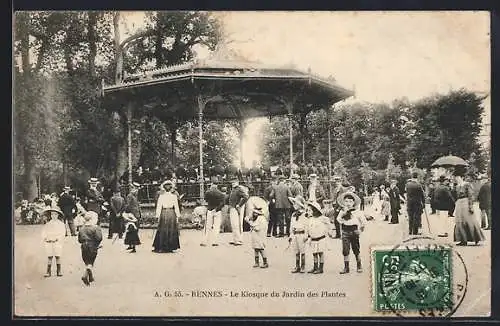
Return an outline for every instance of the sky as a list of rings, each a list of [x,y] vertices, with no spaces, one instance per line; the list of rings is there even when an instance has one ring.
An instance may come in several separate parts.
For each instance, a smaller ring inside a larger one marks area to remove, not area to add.
[[[453,89],[465,88],[472,91],[490,93],[490,21],[488,12],[456,12],[216,12],[223,22],[225,31],[232,41],[231,49],[249,60],[278,65],[294,64],[297,68],[306,71],[309,67],[313,73],[326,77],[332,75],[341,86],[355,89],[356,100],[374,102],[390,102],[396,98],[406,97],[411,101],[436,93],[445,93]],[[243,142],[245,165],[250,164],[257,156],[258,143],[254,140],[264,123],[262,119],[248,123]],[[141,25],[143,14],[139,12],[124,13],[124,22],[132,31]],[[490,103],[486,100],[485,105],[487,113],[484,118],[485,124],[490,122]],[[199,58],[207,56],[207,52],[199,51]]]

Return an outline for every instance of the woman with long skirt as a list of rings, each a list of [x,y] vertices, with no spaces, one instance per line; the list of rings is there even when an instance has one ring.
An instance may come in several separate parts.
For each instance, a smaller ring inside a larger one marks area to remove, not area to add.
[[[166,191],[158,197],[156,208],[156,216],[159,220],[158,227],[153,243],[153,252],[159,253],[168,252],[172,252],[180,247],[179,239],[178,220],[180,216],[179,203],[178,198],[174,191],[173,184],[171,181],[166,181],[162,184],[162,188]]]
[[[455,178],[457,185],[456,189],[457,193],[457,199],[455,205],[455,218],[456,220],[454,232],[454,241],[459,243],[456,245],[465,246],[470,242],[474,242],[476,245],[481,241],[486,240],[480,227],[479,220],[474,212],[472,188],[470,184],[464,181],[463,175],[460,171],[456,171]]]

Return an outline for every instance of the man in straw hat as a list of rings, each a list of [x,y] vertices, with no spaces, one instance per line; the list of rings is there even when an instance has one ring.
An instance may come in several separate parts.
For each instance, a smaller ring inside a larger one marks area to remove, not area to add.
[[[349,256],[351,247],[356,259],[357,265],[357,272],[362,272],[362,266],[360,256],[360,247],[359,238],[360,234],[364,229],[366,222],[364,214],[358,209],[361,202],[360,198],[353,192],[344,192],[338,199],[339,204],[343,207],[337,218],[342,230],[342,252],[344,259],[344,268],[339,274],[345,274],[350,272],[349,263]]]
[[[47,269],[45,277],[50,277],[53,257],[55,257],[57,269],[57,276],[62,276],[61,269],[61,258],[63,247],[63,242],[65,237],[66,229],[64,222],[63,223],[64,213],[57,208],[49,208],[43,211],[42,215],[50,219],[44,226],[42,230],[42,238],[44,242],[46,254],[48,258],[47,265]]]
[[[242,245],[243,219],[245,205],[249,197],[249,195],[242,186],[239,185],[239,179],[233,179],[231,183],[233,187],[229,196],[230,216],[231,227],[233,236],[233,241],[229,242],[235,246]]]
[[[307,273],[319,274],[323,273],[324,261],[324,252],[326,249],[326,237],[330,230],[330,220],[322,214],[320,203],[314,202],[307,202],[307,213],[309,217],[308,236],[310,240],[311,250],[313,254],[314,268]]]
[[[61,209],[64,215],[64,222],[68,224],[70,231],[71,236],[76,236],[76,232],[74,223],[74,219],[76,215],[77,211],[76,202],[74,198],[70,194],[71,187],[65,185],[63,192],[60,196],[58,200],[58,205]],[[67,231],[66,234],[67,236]]]
[[[290,272],[295,273],[305,273],[305,250],[307,238],[307,227],[309,222],[306,213],[306,203],[304,198],[300,195],[294,197],[288,197],[293,206],[294,210],[291,217],[291,233],[289,239],[290,244],[292,247],[295,254],[295,263],[296,261],[295,269]]]
[[[265,251],[266,244],[265,243],[266,239],[267,221],[263,214],[263,207],[255,206],[251,215],[252,216],[246,216],[245,221],[250,225],[251,229],[251,234],[252,248],[254,249],[254,253],[255,263],[253,267],[256,268],[260,267],[263,268],[268,268],[268,262],[267,257]],[[262,256],[263,261],[263,265],[261,267],[259,261],[259,256]]]
[[[93,271],[92,271],[102,239],[102,232],[100,227],[92,223],[92,220],[97,218],[97,213],[93,211],[87,211],[84,216],[85,221],[84,225],[80,229],[78,236],[78,240],[81,245],[81,249],[82,257],[84,263],[86,267],[85,271],[81,279],[86,286],[90,285],[94,280]]]

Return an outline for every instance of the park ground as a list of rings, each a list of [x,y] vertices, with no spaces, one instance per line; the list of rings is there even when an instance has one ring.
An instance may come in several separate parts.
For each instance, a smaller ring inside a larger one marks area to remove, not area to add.
[[[245,233],[244,246],[234,247],[228,244],[232,236],[228,233],[221,234],[220,247],[199,247],[202,231],[196,230],[180,230],[181,249],[172,254],[156,254],[150,251],[155,230],[140,230],[140,236],[143,243],[134,254],[127,252],[122,242],[106,239],[107,229],[103,229],[104,238],[94,269],[96,281],[89,287],[84,286],[80,278],[84,269],[76,237],[66,237],[62,265],[63,277],[44,278],[46,259],[40,237],[41,225],[16,225],[14,232],[14,295],[13,313],[18,316],[267,316],[374,316],[372,311],[370,259],[369,253],[371,245],[400,243],[407,235],[407,223],[403,220],[400,224],[392,225],[382,221],[370,221],[361,239],[362,257],[364,272],[338,275],[343,266],[340,240],[328,239],[328,249],[325,255],[325,274],[290,274],[295,262],[294,254],[287,248],[287,238],[268,238],[267,251],[270,267],[266,269],[251,268],[254,262],[249,234]],[[490,316],[491,270],[491,231],[484,231],[487,240],[480,246],[455,247],[465,262],[469,276],[466,297],[453,316]],[[252,292],[284,292],[303,292],[305,297],[274,298],[231,297],[231,293]],[[192,291],[221,291],[225,293],[222,297],[195,297]],[[431,229],[436,229],[441,221],[434,215],[429,215]],[[307,271],[312,268],[312,256],[307,252]],[[424,214],[423,235],[429,231]],[[319,297],[306,297],[309,292],[319,292]],[[329,292],[333,296],[321,297],[323,291]],[[180,291],[181,297],[175,297],[175,291]]]

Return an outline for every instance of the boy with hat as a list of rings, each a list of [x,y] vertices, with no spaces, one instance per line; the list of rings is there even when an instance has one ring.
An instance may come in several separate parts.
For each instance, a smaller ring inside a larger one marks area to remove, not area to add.
[[[84,225],[80,229],[78,236],[78,240],[81,245],[81,250],[83,262],[85,263],[86,267],[84,274],[81,278],[85,285],[90,285],[94,280],[92,269],[102,240],[102,232],[99,226],[93,224],[92,220],[97,219],[97,213],[93,211],[87,211],[84,216],[85,220]]]
[[[312,250],[314,262],[314,268],[307,273],[319,274],[323,273],[324,261],[324,252],[326,248],[326,236],[330,230],[330,222],[328,218],[322,214],[321,208],[319,203],[315,202],[308,202],[307,207],[307,213],[309,217],[308,234],[309,239]]]
[[[256,206],[253,211],[251,216],[246,216],[245,221],[250,225],[251,229],[251,234],[252,248],[254,249],[255,263],[253,267],[256,268],[260,266],[262,268],[268,268],[268,264],[267,257],[265,253],[265,245],[267,225],[267,221],[263,213],[263,208],[259,206]],[[259,265],[259,255],[262,256],[263,262],[262,266]]]
[[[62,254],[63,244],[66,232],[66,228],[63,220],[65,214],[57,208],[50,208],[43,211],[42,215],[50,219],[44,226],[42,232],[42,236],[45,246],[45,250],[48,258],[46,274],[43,276],[47,277],[51,277],[51,269],[53,257],[55,256],[57,269],[57,276],[62,276],[60,258]]]
[[[308,220],[306,214],[306,203],[303,197],[299,195],[294,198],[289,196],[289,200],[292,202],[294,210],[291,217],[291,235],[288,239],[294,251],[296,259],[296,265],[295,269],[290,272],[295,273],[304,273],[305,269],[305,244],[307,240],[307,230]]]
[[[339,274],[345,274],[350,272],[349,265],[349,256],[351,246],[357,262],[357,272],[361,273],[362,271],[361,261],[359,255],[360,251],[359,236],[364,229],[366,222],[364,215],[358,208],[361,200],[355,193],[351,192],[342,193],[338,200],[339,204],[344,208],[339,214],[337,218],[338,221],[341,226],[342,238],[342,244],[343,246],[342,251],[344,258],[344,268]]]

